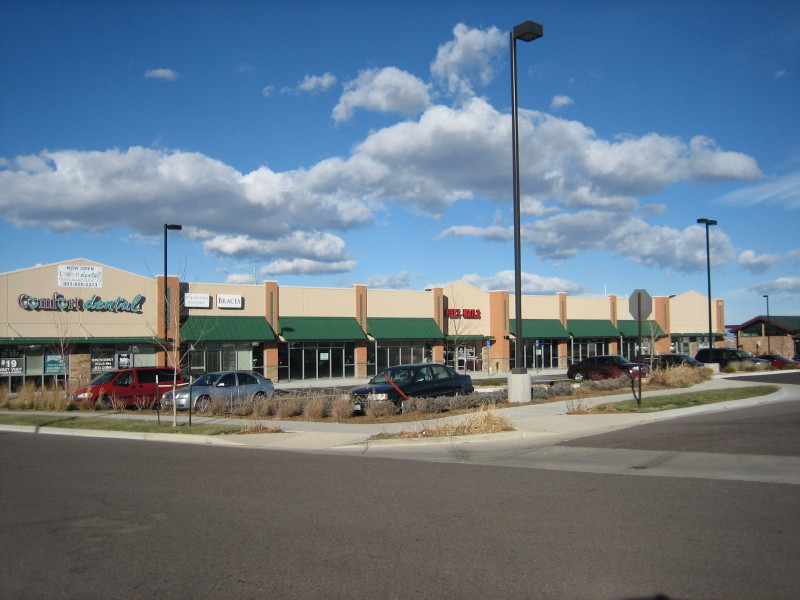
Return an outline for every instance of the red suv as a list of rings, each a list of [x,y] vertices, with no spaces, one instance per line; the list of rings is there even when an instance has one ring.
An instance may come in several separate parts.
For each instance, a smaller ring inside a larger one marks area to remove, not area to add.
[[[637,376],[641,377],[645,369],[644,365],[630,361],[621,355],[601,355],[586,358],[577,363],[569,365],[567,372],[568,377],[577,381],[582,381],[587,379],[594,380],[616,378],[624,374],[632,378]]]
[[[149,407],[154,406],[162,394],[172,387],[174,381],[178,384],[183,384],[185,380],[181,372],[169,367],[138,367],[128,369],[109,371],[99,376],[87,386],[78,389],[72,398],[77,405],[87,401],[93,407],[107,408],[111,406],[111,400],[115,399],[126,406]]]

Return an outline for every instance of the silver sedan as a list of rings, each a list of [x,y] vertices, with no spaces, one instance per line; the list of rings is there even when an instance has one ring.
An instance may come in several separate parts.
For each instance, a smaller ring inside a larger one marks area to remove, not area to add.
[[[273,395],[275,391],[273,381],[256,373],[244,371],[226,371],[205,374],[192,382],[175,390],[175,401],[178,410],[188,410],[190,403],[190,397],[193,410],[198,413],[211,411],[212,404],[219,405],[223,403],[230,408],[237,404],[249,402]],[[173,391],[171,390],[161,396],[161,406],[165,409],[171,409],[173,405]]]

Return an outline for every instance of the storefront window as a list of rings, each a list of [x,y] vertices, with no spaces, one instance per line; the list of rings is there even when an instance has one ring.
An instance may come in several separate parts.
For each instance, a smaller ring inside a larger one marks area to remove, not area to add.
[[[292,342],[282,343],[279,347],[279,380],[293,380],[353,377],[355,373],[355,342],[311,342]]]

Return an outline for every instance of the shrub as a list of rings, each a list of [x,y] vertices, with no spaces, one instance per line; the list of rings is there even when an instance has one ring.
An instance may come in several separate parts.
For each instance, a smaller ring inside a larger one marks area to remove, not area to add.
[[[116,396],[112,395],[109,399],[109,404],[110,408],[114,411],[124,411],[127,407],[127,401]]]
[[[449,410],[459,410],[471,408],[475,406],[479,403],[478,398],[479,394],[469,394],[467,395],[459,395],[450,397],[448,404]]]
[[[336,420],[339,421],[353,416],[354,411],[353,407],[353,403],[349,395],[341,395],[334,398],[331,403],[330,410],[331,417]]]
[[[532,400],[543,400],[549,398],[549,387],[540,385],[536,385],[532,387]]]
[[[581,387],[593,391],[607,391],[620,389],[630,387],[631,382],[631,378],[626,375],[622,375],[616,378],[613,378],[587,381],[581,384]]]
[[[323,419],[326,415],[328,411],[327,408],[328,403],[326,398],[322,396],[313,396],[306,399],[303,408],[303,415],[310,419]]]
[[[302,398],[295,396],[288,396],[280,399],[276,407],[276,415],[280,418],[289,418],[301,415],[303,413],[304,403]]]
[[[380,418],[396,414],[399,410],[397,406],[392,402],[387,400],[376,400],[367,403],[365,409],[365,414],[369,417],[376,418]]]
[[[572,396],[574,390],[573,385],[569,382],[564,381],[560,381],[555,383],[548,388],[547,393],[549,398],[565,396]]]
[[[264,396],[254,399],[253,404],[253,415],[258,418],[274,415],[276,411],[277,399],[273,394],[269,396]]]
[[[229,404],[228,399],[220,395],[216,395],[211,398],[210,407],[210,412],[214,415],[218,415],[225,414],[229,412]]]
[[[237,416],[248,416],[253,414],[254,410],[254,405],[252,401],[246,402],[234,404],[231,410],[231,414]]]
[[[713,376],[713,371],[708,368],[694,368],[687,365],[679,365],[662,369],[655,369],[650,378],[650,383],[670,387],[689,387],[707,380]]]

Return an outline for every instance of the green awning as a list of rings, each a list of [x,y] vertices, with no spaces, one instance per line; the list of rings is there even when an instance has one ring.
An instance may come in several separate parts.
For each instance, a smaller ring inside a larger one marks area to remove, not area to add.
[[[333,341],[342,341],[365,340],[366,336],[355,318],[341,317],[279,317],[279,333],[286,341],[312,341],[316,340]]]
[[[276,339],[275,335],[266,319],[262,317],[233,316],[229,317],[215,316],[191,316],[181,325],[180,334],[181,341],[270,341]]]
[[[492,336],[476,335],[449,335],[445,338],[449,341],[456,341],[479,340],[492,340],[496,339]]]
[[[416,339],[420,340],[431,339],[440,339],[444,337],[434,319],[430,318],[369,318],[367,330],[372,337],[377,340],[402,339]]]
[[[569,334],[558,319],[526,319],[522,318],[522,338],[529,339],[554,338],[559,339],[568,338]],[[516,334],[516,319],[510,319],[509,331],[512,336]]]
[[[610,320],[571,319],[568,319],[568,329],[571,335],[575,338],[615,338],[620,337],[620,333],[614,326]]]
[[[62,345],[95,344],[155,344],[160,342],[159,338],[151,337],[70,337],[66,338],[48,337],[19,337],[17,338],[4,338],[0,339],[0,345]]]
[[[617,328],[622,336],[626,338],[631,338],[638,337],[638,321],[634,320],[618,320],[617,324]],[[641,332],[643,337],[650,337],[654,335],[657,337],[663,337],[667,335],[655,320],[646,320],[642,322]]]

